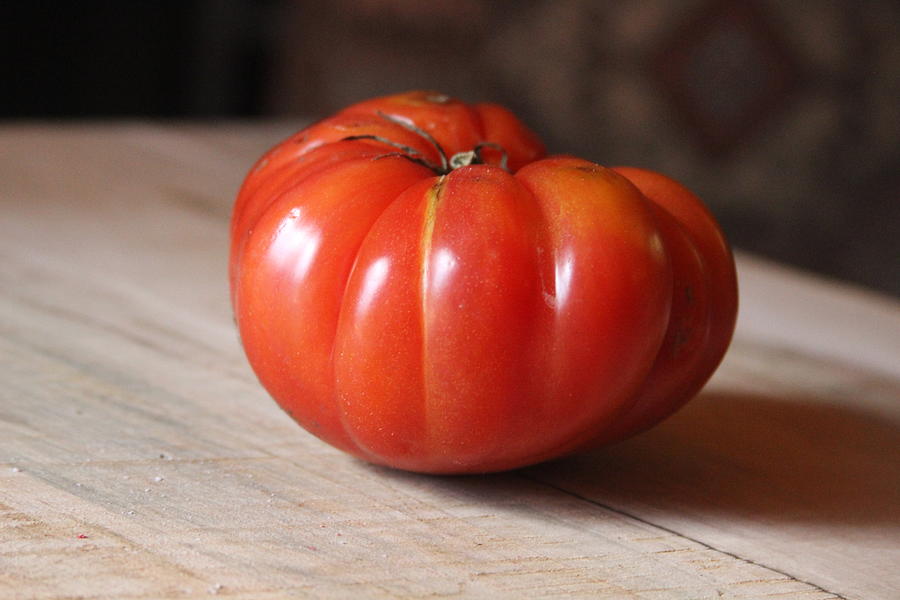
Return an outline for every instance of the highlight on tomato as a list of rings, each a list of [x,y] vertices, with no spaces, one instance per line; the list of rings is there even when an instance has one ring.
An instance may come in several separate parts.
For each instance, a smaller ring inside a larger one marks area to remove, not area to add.
[[[517,468],[624,439],[659,423],[695,396],[716,369],[730,343],[737,311],[737,285],[731,250],[713,216],[691,191],[664,175],[633,167],[608,168],[580,158],[546,155],[542,142],[508,110],[495,104],[468,104],[435,92],[418,91],[359,102],[289,137],[262,156],[246,177],[235,204],[231,226],[230,280],[233,309],[246,355],[261,383],[288,414],[317,437],[363,460],[396,468],[427,473],[481,473]]]

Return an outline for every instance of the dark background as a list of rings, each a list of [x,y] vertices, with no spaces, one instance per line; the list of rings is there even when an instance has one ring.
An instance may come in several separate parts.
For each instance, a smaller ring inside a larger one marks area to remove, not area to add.
[[[298,116],[321,117],[361,98],[419,88],[436,89],[470,101],[491,100],[507,104],[544,137],[552,151],[575,153],[604,164],[632,164],[664,171],[694,188],[714,210],[736,247],[900,296],[900,4],[894,0],[620,0],[430,1],[410,0],[254,1],[246,0],[190,0],[182,2],[47,2],[8,0],[0,4],[0,120],[151,118],[206,119]]]

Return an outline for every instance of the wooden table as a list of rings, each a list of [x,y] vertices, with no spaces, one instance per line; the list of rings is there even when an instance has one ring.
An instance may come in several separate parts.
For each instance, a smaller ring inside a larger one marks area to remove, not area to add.
[[[484,597],[507,598],[899,598],[900,586],[900,308],[896,301],[739,255],[743,310],[735,344],[713,382],[689,407],[649,434],[591,454],[502,475],[447,478],[420,476],[376,468],[342,455],[302,431],[264,394],[244,360],[231,318],[226,283],[227,218],[236,188],[255,155],[293,129],[292,123],[203,125],[122,123],[81,125],[6,124],[0,133],[0,598],[205,598],[215,594],[235,599]]]

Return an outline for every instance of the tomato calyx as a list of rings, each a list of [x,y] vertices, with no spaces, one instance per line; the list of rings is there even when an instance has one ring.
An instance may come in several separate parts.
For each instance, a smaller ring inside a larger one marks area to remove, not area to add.
[[[431,170],[437,175],[446,175],[458,168],[471,165],[486,164],[484,159],[483,152],[486,147],[500,152],[499,166],[508,172],[508,155],[504,148],[498,144],[491,142],[483,142],[475,146],[472,150],[455,153],[448,159],[446,152],[437,140],[426,131],[417,126],[412,120],[378,111],[377,115],[391,123],[397,125],[414,133],[430,144],[436,151],[440,159],[440,164],[436,165],[427,160],[421,152],[414,148],[377,135],[358,135],[345,137],[340,141],[371,140],[388,145],[399,150],[375,157],[375,160],[391,157],[401,157],[421,165]]]
[[[508,164],[508,156],[505,150],[498,144],[490,142],[482,142],[469,151],[456,153],[451,157],[449,162],[451,170],[465,166],[477,164],[486,164],[483,155],[483,149],[488,148],[496,150],[501,153],[499,165],[503,170],[509,171]]]

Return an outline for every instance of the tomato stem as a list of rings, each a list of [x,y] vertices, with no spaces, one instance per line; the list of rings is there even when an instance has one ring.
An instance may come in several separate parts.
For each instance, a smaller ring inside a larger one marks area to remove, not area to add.
[[[368,134],[370,135],[363,135],[349,136],[344,138],[340,141],[346,141],[363,140],[367,139],[377,141],[381,143],[389,145],[407,154],[424,160],[424,157],[421,152],[410,146],[407,146],[381,136],[374,135]]]
[[[386,120],[418,135],[434,147],[440,157],[441,165],[435,165],[428,161],[421,152],[414,148],[377,135],[359,135],[342,138],[342,141],[362,140],[367,139],[388,145],[399,150],[376,157],[378,159],[393,157],[402,157],[430,169],[438,175],[447,175],[454,169],[475,164],[484,164],[483,153],[483,148],[491,148],[501,152],[500,167],[508,171],[508,155],[504,148],[498,144],[491,142],[484,142],[477,145],[472,150],[456,153],[448,160],[446,153],[441,145],[434,137],[407,118],[394,116],[378,111],[377,115]]]
[[[390,152],[392,153],[383,154],[375,157],[373,160],[378,160],[391,157],[398,157],[403,158],[432,170],[435,174],[439,175],[443,174],[439,168],[423,159],[403,152]]]
[[[439,174],[445,174],[449,172],[448,162],[446,153],[437,140],[426,131],[420,128],[413,122],[406,118],[389,115],[381,111],[377,111],[378,116],[392,123],[400,126],[420,136],[432,145],[437,151],[441,160],[440,170]]]
[[[474,164],[485,164],[482,152],[484,148],[491,148],[501,152],[500,167],[508,171],[508,156],[505,150],[498,144],[491,142],[484,142],[479,144],[472,150],[455,154],[450,159],[449,163],[451,170],[464,166],[468,166]]]

